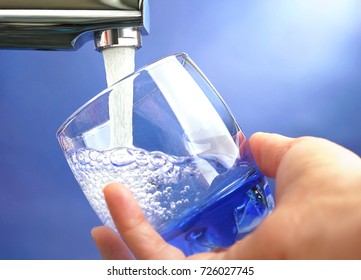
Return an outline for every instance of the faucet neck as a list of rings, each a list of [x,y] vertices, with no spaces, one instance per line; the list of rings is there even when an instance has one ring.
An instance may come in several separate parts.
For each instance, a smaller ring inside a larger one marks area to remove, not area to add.
[[[116,46],[134,46],[138,49],[141,45],[140,32],[144,35],[148,34],[149,26],[149,8],[147,0],[119,0],[115,1],[91,0],[73,1],[75,0],[50,1],[42,8],[44,4],[44,0],[22,0],[16,1],[0,0],[0,48],[13,49],[37,49],[46,50],[77,49],[86,41],[93,39],[95,34],[96,48],[98,49]]]

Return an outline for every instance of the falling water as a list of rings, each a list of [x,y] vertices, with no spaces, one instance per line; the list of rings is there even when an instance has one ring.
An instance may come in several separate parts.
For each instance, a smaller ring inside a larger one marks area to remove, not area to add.
[[[131,80],[128,81],[123,82],[119,85],[110,93],[109,100],[109,111],[110,133],[110,148],[121,147],[131,147],[133,142],[132,135],[132,115],[133,93],[133,84]],[[124,77],[134,72],[135,66],[135,47],[116,47],[114,48],[109,48],[102,51],[105,65],[106,75],[108,86],[110,86]]]

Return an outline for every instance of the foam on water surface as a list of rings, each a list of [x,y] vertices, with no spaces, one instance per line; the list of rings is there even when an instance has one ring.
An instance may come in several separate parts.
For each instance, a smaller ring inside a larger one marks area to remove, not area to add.
[[[67,157],[70,165],[76,175],[77,179],[90,203],[105,224],[109,226],[113,225],[106,205],[103,196],[102,190],[105,185],[111,182],[120,182],[127,186],[133,193],[141,206],[145,215],[154,226],[158,226],[169,220],[186,209],[204,196],[203,189],[206,187],[199,184],[197,188],[189,188],[199,176],[199,171],[194,161],[189,157],[172,157],[160,152],[148,152],[142,149],[126,148],[116,148],[116,149],[100,152],[88,149],[81,149],[73,153]]]

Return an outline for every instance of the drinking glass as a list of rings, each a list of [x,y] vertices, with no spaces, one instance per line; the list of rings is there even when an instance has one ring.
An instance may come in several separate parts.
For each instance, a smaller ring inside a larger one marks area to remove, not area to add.
[[[179,248],[187,255],[209,251],[215,248],[229,246],[255,229],[274,207],[274,201],[267,182],[255,163],[246,138],[226,104],[205,76],[185,53],[168,56],[143,68],[122,79],[90,100],[67,119],[57,132],[57,138],[74,175],[90,204],[104,224],[116,230],[103,196],[103,188],[110,182],[120,182],[131,190],[140,205],[145,216],[151,224],[167,242]],[[131,123],[131,131],[122,130],[121,121],[114,121],[109,108],[123,114],[121,107],[110,103],[112,95],[122,94],[126,91],[132,91],[132,99],[126,116]],[[131,140],[124,144],[114,144],[112,140],[123,134]],[[112,129],[113,125],[118,126],[118,130]]]

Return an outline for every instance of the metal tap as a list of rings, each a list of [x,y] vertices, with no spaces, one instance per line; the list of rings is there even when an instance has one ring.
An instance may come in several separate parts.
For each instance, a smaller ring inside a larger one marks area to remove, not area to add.
[[[0,48],[5,49],[27,49],[50,50],[77,49],[90,40],[94,40],[96,49],[99,50],[112,47],[120,46],[124,47],[131,46],[138,48],[141,46],[141,35],[147,35],[149,31],[149,9],[147,0],[10,0],[0,0]]]

